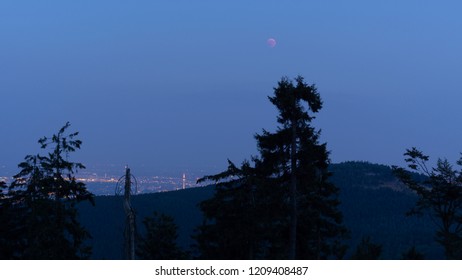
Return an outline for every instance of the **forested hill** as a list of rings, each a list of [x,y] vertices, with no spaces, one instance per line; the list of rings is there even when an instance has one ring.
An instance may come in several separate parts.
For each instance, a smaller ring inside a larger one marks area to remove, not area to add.
[[[344,222],[351,231],[350,250],[350,255],[363,237],[370,237],[372,242],[382,244],[382,259],[401,259],[404,252],[415,246],[419,252],[423,253],[426,259],[444,259],[444,252],[434,240],[435,227],[430,218],[423,216],[419,217],[406,215],[415,203],[417,196],[407,189],[403,184],[399,183],[389,166],[364,162],[347,162],[330,165],[333,173],[332,180],[340,189],[341,210],[344,216]],[[415,178],[422,176],[414,173]]]
[[[341,190],[340,199],[342,203],[340,208],[344,215],[344,222],[351,232],[351,237],[348,243],[350,248],[347,254],[349,256],[363,237],[370,237],[371,241],[382,245],[382,259],[400,259],[403,252],[414,246],[429,259],[436,259],[443,258],[443,252],[434,241],[433,233],[435,229],[427,218],[409,217],[405,215],[415,202],[416,197],[399,183],[388,166],[363,162],[347,162],[338,164],[332,164],[330,168],[333,173],[332,180]],[[137,214],[138,230],[143,235],[143,227],[141,221],[155,211],[173,216],[179,228],[179,236],[178,243],[184,248],[189,249],[193,241],[190,236],[194,234],[194,230],[202,221],[202,215],[197,205],[202,201],[211,197],[214,191],[212,186],[161,193],[146,194],[133,197],[132,204]],[[89,230],[93,238],[90,242],[93,248],[93,259],[121,259],[123,250],[123,233],[125,218],[121,197],[106,196],[96,198],[96,207],[84,203],[80,207],[80,216],[82,224]]]

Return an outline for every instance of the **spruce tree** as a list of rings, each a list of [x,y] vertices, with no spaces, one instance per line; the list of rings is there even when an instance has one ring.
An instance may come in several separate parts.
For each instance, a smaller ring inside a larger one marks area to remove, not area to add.
[[[294,82],[286,78],[281,79],[269,100],[275,105],[279,113],[277,119],[279,125],[276,131],[272,133],[265,130],[255,136],[260,155],[252,158],[253,166],[245,161],[241,168],[237,168],[231,163],[227,171],[217,175],[204,177],[203,180],[211,180],[218,183],[216,196],[200,205],[206,216],[206,223],[201,227],[198,238],[202,243],[215,246],[214,251],[219,253],[224,250],[223,244],[230,244],[228,240],[235,240],[237,250],[240,245],[250,250],[240,258],[255,258],[322,259],[335,256],[341,257],[345,250],[341,240],[348,232],[342,224],[342,216],[338,209],[338,188],[328,181],[331,174],[327,170],[329,163],[328,153],[325,143],[319,143],[319,132],[310,125],[315,115],[322,107],[322,102],[315,86],[306,84],[300,75]],[[242,234],[235,234],[238,229]],[[237,225],[233,231],[232,224]]]
[[[67,134],[66,131],[71,124],[67,123],[56,134],[49,138],[45,136],[39,140],[40,147],[49,151],[47,155],[29,155],[25,157],[25,161],[19,164],[20,172],[14,176],[14,180],[9,188],[6,201],[7,209],[14,218],[9,221],[11,227],[7,230],[10,237],[10,242],[16,245],[8,258],[31,259],[71,259],[88,258],[91,252],[90,248],[83,243],[90,235],[80,224],[77,219],[77,212],[76,203],[87,200],[93,203],[93,195],[87,191],[85,184],[76,180],[75,175],[78,170],[85,168],[82,164],[69,161],[69,154],[80,148],[82,141],[77,139],[78,132]]]
[[[319,143],[320,132],[310,125],[315,115],[322,107],[322,101],[315,85],[309,85],[305,83],[303,78],[299,76],[293,82],[285,78],[280,81],[274,91],[274,96],[268,98],[277,108],[279,112],[277,119],[279,125],[275,133],[265,131],[256,137],[261,157],[259,163],[270,173],[269,177],[281,187],[287,190],[281,200],[287,202],[288,224],[288,238],[289,246],[287,254],[288,259],[302,258],[320,259],[335,255],[338,248],[338,242],[330,242],[346,234],[346,230],[342,225],[342,216],[338,209],[338,188],[328,181],[330,174],[328,170],[329,161],[327,148],[325,143]]]

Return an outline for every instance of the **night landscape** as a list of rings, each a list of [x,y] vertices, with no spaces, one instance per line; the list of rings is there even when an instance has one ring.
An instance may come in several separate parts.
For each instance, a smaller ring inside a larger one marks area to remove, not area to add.
[[[0,147],[0,260],[432,260],[462,260],[462,169],[460,119],[461,29],[460,2],[389,1],[385,2],[357,1],[136,1],[6,1],[0,2]]]

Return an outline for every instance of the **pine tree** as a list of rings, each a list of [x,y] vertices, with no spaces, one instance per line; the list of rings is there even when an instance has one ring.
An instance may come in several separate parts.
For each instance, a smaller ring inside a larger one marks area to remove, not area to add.
[[[321,259],[334,256],[341,257],[345,250],[341,240],[348,232],[342,224],[342,216],[338,209],[338,189],[328,181],[331,174],[327,170],[329,161],[326,144],[319,144],[319,133],[310,124],[314,118],[313,114],[318,112],[322,107],[322,101],[314,85],[307,85],[301,77],[296,77],[295,83],[285,78],[281,79],[269,100],[275,105],[279,112],[277,119],[279,126],[274,134],[265,130],[255,136],[260,156],[252,158],[253,167],[246,161],[239,170],[232,162],[227,171],[217,175],[204,177],[203,180],[210,180],[218,183],[215,197],[201,204],[207,220],[201,228],[197,239],[203,244],[210,244],[206,251],[223,252],[226,244],[238,251],[243,252],[244,256],[232,255],[238,258],[290,258]],[[241,251],[241,246],[248,249]]]
[[[72,162],[68,160],[69,154],[80,148],[82,142],[76,138],[79,132],[66,134],[66,130],[71,124],[67,123],[58,132],[50,138],[44,137],[39,140],[42,149],[50,149],[47,155],[29,155],[25,157],[25,161],[19,164],[21,171],[16,175],[8,193],[7,203],[10,214],[14,214],[14,220],[10,220],[11,227],[8,231],[11,237],[10,242],[15,244],[14,250],[8,258],[33,259],[69,259],[88,258],[92,249],[84,244],[85,239],[90,237],[89,233],[78,223],[76,203],[87,200],[93,203],[93,195],[85,189],[85,184],[76,180],[75,175],[78,170],[85,168],[81,163]]]

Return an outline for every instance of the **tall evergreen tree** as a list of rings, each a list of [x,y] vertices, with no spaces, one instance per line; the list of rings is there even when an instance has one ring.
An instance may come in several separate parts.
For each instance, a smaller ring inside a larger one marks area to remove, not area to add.
[[[342,216],[338,209],[338,189],[328,181],[330,174],[327,169],[329,162],[326,144],[319,144],[319,133],[310,124],[314,118],[313,114],[318,112],[322,107],[322,101],[314,85],[307,85],[300,76],[294,82],[286,78],[281,79],[269,100],[275,105],[279,112],[277,119],[279,125],[275,133],[265,131],[255,136],[261,156],[252,158],[254,168],[246,161],[240,169],[231,164],[228,171],[214,176],[207,176],[202,179],[218,182],[216,197],[200,205],[209,222],[204,224],[199,237],[216,247],[215,252],[223,251],[222,245],[233,239],[240,244],[244,241],[250,251],[253,258],[296,258],[321,259],[333,256],[340,257],[345,250],[341,240],[347,231],[342,224]],[[237,234],[228,234],[233,224],[239,225],[234,229],[245,233],[242,239],[236,239]]]
[[[430,169],[427,165],[429,157],[416,148],[406,150],[404,156],[410,170],[418,172],[425,175],[425,179],[419,180],[410,172],[401,167],[393,166],[393,170],[397,176],[406,186],[417,194],[418,200],[414,208],[407,214],[414,215],[428,214],[437,226],[436,237],[437,242],[444,246],[446,258],[451,259],[462,259],[462,170],[457,170],[445,159],[438,159],[435,167]],[[457,161],[457,165],[462,166],[462,157]]]
[[[82,141],[77,139],[78,132],[67,134],[66,131],[71,124],[67,123],[56,134],[49,138],[45,136],[38,141],[42,149],[49,149],[48,155],[29,155],[25,157],[25,161],[19,164],[21,171],[14,176],[14,180],[9,189],[6,201],[7,210],[14,220],[9,221],[11,226],[8,230],[11,239],[9,241],[16,246],[7,258],[34,259],[69,259],[88,258],[91,252],[89,247],[84,244],[85,239],[90,237],[88,232],[78,223],[76,203],[87,200],[93,203],[93,195],[85,189],[85,184],[76,180],[75,175],[78,170],[85,168],[81,163],[72,162],[68,160],[70,153],[80,149]]]

